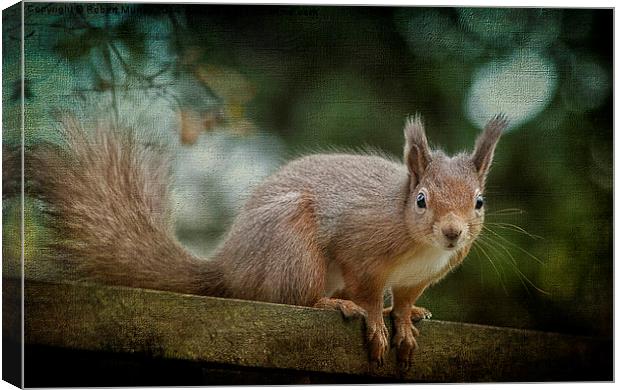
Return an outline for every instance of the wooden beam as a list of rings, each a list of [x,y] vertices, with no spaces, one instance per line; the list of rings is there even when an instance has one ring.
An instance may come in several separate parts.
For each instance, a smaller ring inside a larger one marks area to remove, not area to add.
[[[344,320],[339,312],[285,305],[187,295],[158,291],[75,283],[56,283],[28,280],[25,284],[25,342],[29,345],[56,347],[79,350],[134,354],[156,358],[181,360],[209,364],[222,364],[243,367],[295,370],[306,372],[370,376],[382,380],[442,382],[485,381],[602,380],[612,380],[612,341],[550,333],[458,323],[425,320],[418,324],[421,333],[413,367],[407,371],[399,370],[393,349],[384,367],[369,365],[364,339],[364,323],[360,320]],[[4,279],[5,289],[17,288],[19,281]],[[11,315],[11,306],[3,308],[3,316]]]

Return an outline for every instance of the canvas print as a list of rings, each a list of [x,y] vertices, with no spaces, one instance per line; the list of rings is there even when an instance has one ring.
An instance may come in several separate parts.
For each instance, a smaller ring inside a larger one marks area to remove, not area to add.
[[[17,386],[146,386],[287,384],[613,381],[613,133],[613,9],[423,7],[23,2],[3,10],[2,248],[3,266],[3,379]]]

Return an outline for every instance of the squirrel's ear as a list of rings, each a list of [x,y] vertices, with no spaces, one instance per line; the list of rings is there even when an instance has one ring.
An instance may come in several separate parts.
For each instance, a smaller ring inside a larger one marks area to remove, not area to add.
[[[483,131],[476,141],[474,150],[471,156],[471,159],[478,173],[481,183],[484,184],[487,174],[488,174],[493,157],[494,151],[501,134],[508,124],[507,118],[502,114],[496,116],[488,122]]]
[[[404,157],[404,163],[406,164],[412,179],[411,188],[415,187],[419,182],[426,168],[430,162],[431,158],[430,150],[426,136],[424,126],[420,115],[415,115],[407,119],[404,131],[405,140]]]

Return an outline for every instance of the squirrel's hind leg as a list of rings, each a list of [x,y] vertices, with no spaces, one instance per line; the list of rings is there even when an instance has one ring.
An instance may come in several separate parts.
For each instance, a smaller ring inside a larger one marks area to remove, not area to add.
[[[244,212],[238,216],[226,240],[214,257],[228,269],[228,282],[233,298],[256,300],[311,307],[324,295],[326,278],[327,263],[323,248],[318,239],[318,226],[314,202],[310,194],[291,192],[271,194],[258,192],[246,205]]]
[[[318,308],[339,310],[343,315],[346,319],[354,318],[358,318],[367,319],[367,311],[352,301],[348,300],[333,298],[323,297],[318,300],[312,307]]]

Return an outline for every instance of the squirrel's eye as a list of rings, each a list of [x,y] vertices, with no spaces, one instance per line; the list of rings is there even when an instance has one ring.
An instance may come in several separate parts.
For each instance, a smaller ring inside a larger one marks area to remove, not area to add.
[[[482,195],[478,195],[476,198],[475,208],[476,210],[480,210],[483,207],[484,203],[484,198]]]
[[[426,203],[425,196],[423,193],[419,193],[416,198],[416,205],[420,208],[426,208]]]

